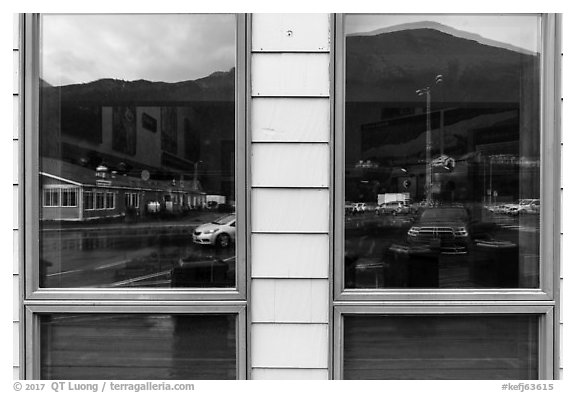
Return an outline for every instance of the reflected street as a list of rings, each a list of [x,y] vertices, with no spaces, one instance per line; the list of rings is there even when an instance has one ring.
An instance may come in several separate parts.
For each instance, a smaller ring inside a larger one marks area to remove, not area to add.
[[[80,223],[66,227],[44,228],[42,232],[42,248],[44,281],[42,286],[63,288],[82,287],[109,287],[113,288],[139,286],[170,287],[173,269],[185,263],[189,265],[224,263],[226,267],[226,286],[234,286],[235,278],[235,247],[219,248],[214,246],[194,244],[192,234],[199,225],[219,218],[223,213],[211,212],[205,212],[179,220],[155,222],[99,224],[90,226],[85,223]],[[203,286],[213,286],[214,282],[207,280]]]

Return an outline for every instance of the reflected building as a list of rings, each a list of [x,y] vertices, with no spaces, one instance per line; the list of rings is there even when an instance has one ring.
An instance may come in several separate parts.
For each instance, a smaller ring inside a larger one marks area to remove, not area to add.
[[[114,217],[129,214],[139,215],[161,211],[173,213],[206,207],[207,195],[214,195],[228,204],[234,205],[234,147],[235,120],[234,97],[235,69],[228,72],[217,72],[199,80],[173,83],[103,79],[89,83],[63,86],[52,86],[43,81],[41,91],[41,179],[44,198],[42,218],[48,220],[81,220],[103,217]]]

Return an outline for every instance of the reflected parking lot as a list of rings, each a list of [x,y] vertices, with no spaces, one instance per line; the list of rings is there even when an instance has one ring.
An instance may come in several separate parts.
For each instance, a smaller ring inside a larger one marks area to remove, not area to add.
[[[466,210],[479,212],[476,219],[472,218],[466,228],[465,241],[461,239],[459,245],[455,245],[453,231],[448,237],[437,229],[425,237],[421,236],[416,242],[409,236],[417,227],[422,212],[397,215],[384,215],[368,212],[344,217],[346,234],[345,255],[346,288],[507,288],[532,286],[537,279],[537,269],[529,264],[538,261],[539,215],[508,215],[496,214],[480,206],[471,206]],[[520,242],[526,245],[519,249]]]

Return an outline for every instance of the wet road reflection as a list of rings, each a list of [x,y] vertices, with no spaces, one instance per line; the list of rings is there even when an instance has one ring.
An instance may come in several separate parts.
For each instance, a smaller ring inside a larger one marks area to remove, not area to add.
[[[235,248],[233,244],[226,248],[204,245],[194,244],[192,237],[193,230],[198,227],[198,220],[131,224],[113,224],[93,226],[44,228],[41,233],[41,279],[43,287],[109,287],[113,288],[138,286],[159,287],[168,287],[173,286],[174,269],[187,268],[188,273],[194,272],[195,268],[202,270],[217,264],[220,274],[216,283],[216,277],[204,273],[188,283],[195,286],[216,286],[233,287],[235,283]],[[204,214],[203,220],[209,220],[222,215],[213,213],[209,216]],[[181,279],[177,286],[184,286]]]

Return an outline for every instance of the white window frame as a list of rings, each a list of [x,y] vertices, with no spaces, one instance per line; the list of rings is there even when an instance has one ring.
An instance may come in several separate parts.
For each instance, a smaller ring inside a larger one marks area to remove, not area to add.
[[[111,210],[115,209],[115,205],[116,205],[115,201],[116,197],[116,193],[111,191],[106,191],[105,194],[105,209],[110,210]],[[112,202],[111,207],[108,202],[111,200]]]
[[[89,197],[89,199],[91,202],[91,207],[84,206],[84,210],[89,211],[93,211],[95,206],[95,202],[94,198],[95,196],[93,191],[91,190],[86,190],[84,191],[83,192],[83,198]],[[85,200],[86,199],[83,199],[83,204]]]
[[[94,210],[105,210],[106,208],[106,192],[104,191],[95,191],[94,194],[95,203],[94,204]],[[102,203],[100,208],[98,202],[98,200],[100,195],[102,199]]]
[[[138,209],[139,207],[139,193],[137,192],[126,192],[125,195],[125,202],[127,202],[126,207],[134,208]]]
[[[64,187],[66,188],[61,188],[61,197],[60,201],[62,207],[78,207],[78,201],[79,189],[76,187]],[[66,204],[63,203],[63,201],[66,201]]]
[[[44,188],[43,189],[43,207],[60,207],[61,205],[61,199],[60,190],[59,188],[51,187],[46,187]],[[54,204],[54,195],[56,195],[59,202],[55,203]]]

